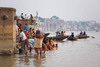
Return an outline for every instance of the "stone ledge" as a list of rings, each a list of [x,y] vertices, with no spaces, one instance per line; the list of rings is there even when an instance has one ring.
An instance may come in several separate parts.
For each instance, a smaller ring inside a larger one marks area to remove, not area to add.
[[[0,10],[4,11],[3,10],[15,11],[17,10],[15,8],[7,7],[0,7]]]
[[[13,54],[13,51],[8,49],[3,49],[1,53],[5,55],[8,55]]]

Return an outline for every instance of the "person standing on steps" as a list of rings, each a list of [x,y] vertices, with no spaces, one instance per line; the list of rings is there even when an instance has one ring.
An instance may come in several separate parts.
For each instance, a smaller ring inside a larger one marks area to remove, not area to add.
[[[26,55],[27,53],[26,47],[27,48],[28,48],[27,39],[24,32],[22,31],[24,30],[20,30],[20,37],[21,49],[24,53],[25,52]]]

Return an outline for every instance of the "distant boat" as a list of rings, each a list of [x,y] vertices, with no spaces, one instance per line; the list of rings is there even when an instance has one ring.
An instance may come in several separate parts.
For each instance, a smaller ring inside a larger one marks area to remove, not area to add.
[[[49,37],[47,38],[52,39],[56,40],[61,41],[68,37],[69,36],[63,35],[65,36],[61,36],[55,37],[57,36],[53,37]]]
[[[99,32],[99,30],[96,30],[96,32]]]
[[[89,38],[89,36],[77,36],[78,39],[82,39]]]

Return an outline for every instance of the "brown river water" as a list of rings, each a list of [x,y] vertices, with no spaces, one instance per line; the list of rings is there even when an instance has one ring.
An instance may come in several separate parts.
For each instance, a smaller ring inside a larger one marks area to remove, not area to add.
[[[56,42],[58,45],[58,49],[50,50],[52,51],[47,51],[45,55],[42,55],[42,57],[34,57],[34,51],[33,49],[32,54],[28,54],[28,56],[16,54],[11,56],[0,56],[0,67],[100,67],[100,32],[92,32],[94,31],[90,32],[92,31],[88,32],[87,33],[90,37],[91,38],[85,39],[79,39],[76,41],[69,41],[66,39],[63,41]],[[66,32],[66,35],[69,35],[70,33],[71,32]],[[78,31],[79,32],[75,32],[75,36],[76,35],[80,32]],[[52,34],[50,36],[56,35],[54,33],[50,33]],[[91,36],[93,36],[96,38],[92,38]]]

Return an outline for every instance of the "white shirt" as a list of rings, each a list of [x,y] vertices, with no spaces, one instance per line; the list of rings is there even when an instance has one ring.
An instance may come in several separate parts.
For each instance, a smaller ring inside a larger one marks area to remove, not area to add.
[[[26,38],[25,33],[22,31],[20,34],[20,36],[22,39],[23,40],[27,39]]]

